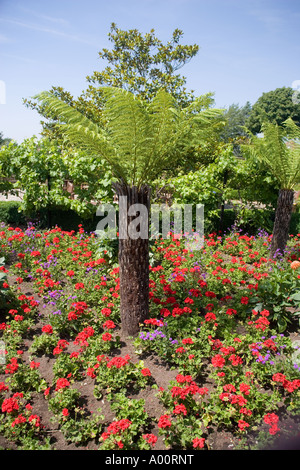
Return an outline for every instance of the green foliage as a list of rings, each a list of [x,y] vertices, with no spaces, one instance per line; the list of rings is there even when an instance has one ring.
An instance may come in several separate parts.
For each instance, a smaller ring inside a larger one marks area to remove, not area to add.
[[[60,417],[63,409],[74,410],[78,406],[81,395],[80,391],[74,388],[74,389],[67,387],[54,392],[53,396],[49,397],[48,400],[49,410],[53,412],[53,414]]]
[[[300,104],[294,104],[292,98],[294,91],[291,87],[282,87],[269,92],[263,93],[262,95],[252,107],[249,117],[246,122],[246,127],[254,134],[261,132],[261,126],[263,121],[267,120],[274,124],[281,126],[290,117],[298,127],[300,124]]]
[[[257,290],[255,294],[251,299],[251,302],[255,310],[259,311],[266,308],[270,313],[269,320],[272,321],[278,331],[282,332],[286,330],[289,324],[293,323],[295,319],[293,309],[297,311],[299,316],[300,299],[299,296],[300,281],[298,278],[298,274],[292,270],[289,266],[283,265],[275,265],[270,270],[267,277],[264,281],[260,282]]]
[[[21,390],[25,392],[30,392],[34,391],[39,392],[46,390],[47,385],[46,381],[42,377],[39,370],[35,368],[32,368],[28,365],[24,363],[20,363],[18,369],[14,374],[9,377],[8,382],[11,390],[15,390],[16,391]]]
[[[3,206],[3,221],[9,223],[24,223],[24,214],[37,216],[39,212],[41,217],[45,216],[44,210],[58,211],[63,210],[70,210],[84,218],[90,218],[95,216],[97,202],[110,200],[112,196],[111,183],[111,174],[108,169],[100,165],[94,155],[89,156],[71,149],[68,151],[56,142],[51,141],[47,138],[39,139],[32,137],[17,145],[13,142],[0,150],[0,162],[2,174],[6,179],[14,177],[15,183],[6,181],[4,190],[15,192],[24,191],[23,199],[20,204],[16,203],[6,203],[0,206],[0,213]],[[68,192],[64,184],[67,180],[73,182],[73,195]],[[17,208],[24,213],[17,216]]]
[[[138,434],[141,428],[145,427],[147,425],[149,417],[145,410],[145,399],[132,399],[125,396],[121,393],[115,393],[113,394],[109,394],[107,398],[110,402],[110,407],[116,414],[117,419],[122,419],[126,418],[132,421],[131,430],[134,434]]]
[[[0,201],[0,221],[3,222],[8,225],[22,225],[26,224],[26,218],[22,212],[21,211],[21,202],[17,201]]]
[[[290,227],[290,234],[297,235],[299,232],[300,234],[300,213],[299,208],[294,212],[292,213]]]
[[[68,141],[89,155],[98,156],[99,166],[104,159],[115,177],[127,184],[139,187],[144,183],[150,183],[169,166],[174,167],[176,160],[187,154],[188,150],[205,138],[207,132],[215,123],[219,123],[222,111],[214,109],[203,109],[203,96],[181,111],[174,98],[164,90],[159,91],[151,103],[147,104],[140,100],[131,93],[119,88],[101,88],[106,98],[104,110],[105,127],[97,125],[76,110],[48,92],[42,93],[36,98],[51,111],[55,112],[61,123],[61,131]]]
[[[32,343],[30,347],[30,353],[34,354],[39,355],[45,354],[50,355],[53,351],[59,339],[59,336],[55,334],[51,335],[46,334],[42,334],[38,336],[35,336]]]
[[[251,229],[265,228],[270,230],[270,217],[277,200],[277,191],[276,180],[271,176],[257,159],[248,155],[243,158],[236,158],[232,144],[227,146],[220,146],[218,154],[213,162],[194,171],[173,178],[168,181],[175,203],[194,204],[199,203],[204,204],[205,218],[205,232],[217,230],[220,226],[221,208],[223,204],[231,204],[234,212],[227,223],[223,219],[223,228],[229,228],[234,222],[240,227]],[[258,211],[257,202],[265,205],[264,210]]]
[[[127,31],[120,30],[113,22],[108,36],[113,45],[113,50],[103,49],[98,55],[109,64],[102,72],[95,71],[92,76],[88,76],[87,80],[90,84],[86,90],[76,99],[67,91],[60,87],[51,87],[51,94],[60,99],[68,105],[73,107],[93,122],[99,125],[102,121],[102,111],[104,103],[104,98],[100,86],[123,88],[148,101],[154,97],[160,88],[163,88],[173,96],[181,106],[186,106],[194,99],[193,92],[187,92],[185,85],[186,79],[176,72],[192,59],[197,54],[199,47],[195,45],[181,45],[180,41],[183,35],[181,30],[175,29],[170,40],[165,44],[156,37],[153,29],[144,35],[136,29]],[[56,110],[49,110],[44,104],[26,98],[23,103],[28,107],[37,111],[46,121],[42,122],[43,129],[42,135],[49,136],[62,142],[63,138],[58,125]]]
[[[276,179],[281,189],[294,189],[295,186],[300,183],[300,147],[299,142],[300,130],[290,118],[282,126],[266,121],[262,123],[263,138],[251,135],[251,141],[249,149],[262,163],[264,163]],[[244,146],[245,151],[248,151],[247,146]]]
[[[248,117],[251,111],[251,106],[248,101],[243,107],[239,107],[237,104],[233,104],[225,111],[224,116],[226,123],[221,133],[221,139],[226,142],[238,141],[242,137],[246,137],[247,135],[244,129]]]
[[[71,442],[75,443],[77,445],[84,445],[91,439],[99,438],[102,430],[104,416],[100,414],[96,414],[92,416],[85,416],[85,410],[83,410],[78,407],[76,407],[74,411],[74,417],[70,416],[67,416],[62,419],[61,426],[61,431],[66,439]],[[101,413],[101,408],[97,410]]]
[[[125,31],[117,28],[116,24],[112,23],[110,32],[108,35],[109,41],[113,43],[113,50],[103,49],[98,56],[109,64],[102,72],[96,72],[91,76],[86,78],[89,82],[94,83],[98,86],[121,87],[147,100],[152,100],[160,88],[164,88],[179,102],[180,106],[186,106],[193,98],[192,93],[188,93],[184,87],[186,79],[175,73],[192,59],[198,53],[199,45],[181,45],[180,41],[183,35],[181,30],[175,29],[170,40],[165,44],[155,36],[154,29],[144,35],[136,29]],[[89,95],[97,97],[97,89],[92,86],[89,90]]]
[[[10,138],[4,138],[3,133],[4,132],[0,132],[0,147],[2,147],[4,145],[8,145],[11,140]]]

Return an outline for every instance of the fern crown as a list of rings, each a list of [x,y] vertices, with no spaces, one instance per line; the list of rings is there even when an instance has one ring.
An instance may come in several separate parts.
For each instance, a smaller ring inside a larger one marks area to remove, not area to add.
[[[108,163],[115,177],[126,184],[139,187],[143,184],[148,183],[158,176],[181,155],[194,145],[203,139],[214,125],[219,127],[223,111],[209,108],[209,98],[205,96],[200,97],[189,106],[181,110],[172,95],[161,89],[150,103],[146,103],[124,89],[113,87],[101,87],[100,92],[105,96],[105,105],[103,110],[101,126],[94,123],[84,115],[49,92],[43,92],[35,97],[45,105],[56,117],[60,127],[68,143],[83,150],[88,154],[97,155]]]
[[[292,119],[288,119],[282,126],[266,121],[262,124],[262,128],[263,138],[250,134],[250,138],[251,142],[248,148],[253,156],[259,159],[262,163],[266,164],[271,172],[277,179],[282,189],[293,190],[300,182],[300,128],[294,123]]]

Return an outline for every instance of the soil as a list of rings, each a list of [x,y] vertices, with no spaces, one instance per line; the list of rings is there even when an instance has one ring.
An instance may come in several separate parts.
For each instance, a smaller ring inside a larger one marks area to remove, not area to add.
[[[125,338],[120,330],[121,347],[109,355],[122,356],[129,354],[132,362],[144,361],[145,367],[149,368],[154,382],[159,387],[168,388],[171,381],[175,379],[178,371],[173,369],[160,358],[153,355],[141,356],[136,354],[132,339]],[[53,416],[42,393],[33,393],[31,402],[35,414],[41,416],[42,422],[46,429],[46,433],[51,436],[51,442],[53,450],[99,450],[99,442],[94,440],[89,441],[86,446],[78,446],[72,443],[68,443],[56,424],[51,420]],[[83,380],[74,384],[80,391],[82,395],[81,400],[82,406],[91,413],[95,413],[100,407],[105,418],[106,426],[114,419],[115,415],[111,409],[109,401],[104,397],[97,400],[94,396],[94,381],[86,375]],[[141,391],[132,393],[131,398],[144,399],[146,411],[153,423],[152,433],[158,437],[154,451],[167,450],[163,440],[159,435],[156,418],[167,412],[157,396],[157,390],[149,386]],[[238,448],[239,439],[228,432],[214,430],[212,426],[206,438],[209,450],[233,450]],[[52,370],[56,357],[43,355],[34,357],[34,360],[40,362],[39,371],[48,384],[52,384],[53,376]],[[300,421],[284,413],[278,426],[293,431],[293,435],[300,437]],[[276,442],[275,449],[300,449],[300,439],[296,438],[289,441],[284,440]],[[28,336],[21,347],[24,352],[22,357],[24,361],[33,360],[29,353],[29,348],[34,338]],[[24,281],[20,286],[20,292],[28,295],[32,295],[39,301],[38,295],[32,289],[32,285]],[[7,450],[18,450],[16,444],[12,442],[8,442],[6,438],[0,436],[0,449]],[[40,305],[40,319],[36,324],[32,336],[41,333],[45,309]],[[201,385],[211,390],[215,385],[204,376]],[[8,281],[10,285],[16,285],[16,276],[9,276]],[[249,444],[255,446],[257,443],[250,435]],[[5,381],[6,375],[0,373],[0,382]],[[71,354],[73,346],[71,339],[68,350]],[[268,425],[261,428],[268,432]],[[0,314],[0,323],[5,320]]]

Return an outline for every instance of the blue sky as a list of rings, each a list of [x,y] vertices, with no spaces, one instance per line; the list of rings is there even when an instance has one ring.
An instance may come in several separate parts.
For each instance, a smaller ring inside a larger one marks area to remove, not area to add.
[[[44,90],[48,90],[53,86],[61,86],[77,97],[87,86],[86,76],[104,69],[106,63],[97,56],[101,48],[112,46],[107,37],[112,21],[121,29],[137,29],[144,34],[154,28],[158,38],[165,42],[169,40],[175,28],[183,29],[184,35],[181,44],[198,44],[200,49],[196,57],[179,71],[187,80],[187,89],[193,89],[196,95],[214,91],[216,107],[227,107],[233,103],[243,106],[248,100],[253,105],[261,94],[283,86],[290,87],[296,80],[300,80],[300,0],[100,0],[0,0],[0,129],[6,137],[12,138],[19,142],[40,132],[40,116],[34,111],[23,106],[23,98],[29,98]]]

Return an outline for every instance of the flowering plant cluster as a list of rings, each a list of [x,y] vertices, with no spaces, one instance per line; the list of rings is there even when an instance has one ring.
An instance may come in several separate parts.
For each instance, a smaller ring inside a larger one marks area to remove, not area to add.
[[[298,328],[300,276],[300,235],[290,238],[287,252],[282,260],[269,257],[270,236],[262,231],[256,237],[235,233],[225,235],[209,234],[202,249],[194,252],[186,248],[182,240],[172,235],[166,240],[156,240],[153,245],[149,287],[150,316],[141,326],[140,333],[132,343],[136,356],[121,353],[120,320],[119,268],[93,233],[63,231],[58,228],[46,231],[30,227],[25,230],[4,226],[0,232],[1,252],[8,262],[0,268],[5,275],[2,288],[6,292],[3,301],[5,315],[0,322],[0,339],[5,346],[4,361],[0,362],[0,427],[5,437],[22,448],[31,448],[54,445],[43,434],[41,419],[29,419],[31,415],[39,415],[29,408],[35,394],[42,394],[55,421],[67,440],[79,445],[96,439],[100,449],[155,449],[159,438],[167,448],[200,449],[212,448],[210,437],[212,430],[224,429],[241,439],[269,426],[268,436],[272,439],[283,433],[278,413],[279,402],[289,413],[298,414],[300,405],[300,361],[295,358],[295,346],[288,327]],[[177,372],[176,380],[170,383],[168,389],[162,390],[147,363],[147,355],[158,357]],[[106,420],[100,407],[94,414],[84,407],[80,385],[87,382],[93,384],[94,398],[100,402],[108,400],[116,418]],[[158,400],[165,411],[158,416],[150,416],[145,410],[146,403],[129,395],[158,388]],[[51,379],[44,379],[40,366],[43,357],[53,361]]]

